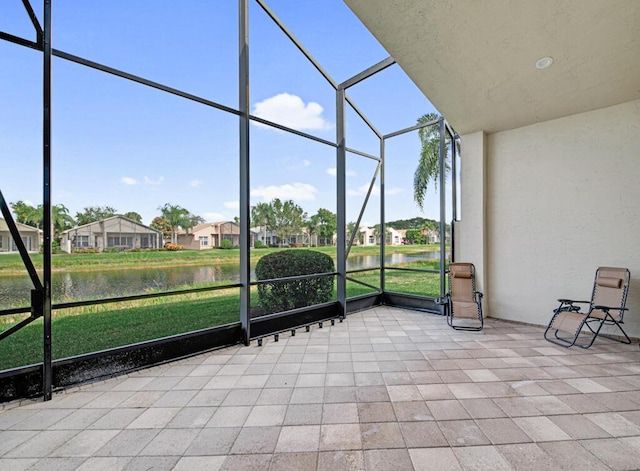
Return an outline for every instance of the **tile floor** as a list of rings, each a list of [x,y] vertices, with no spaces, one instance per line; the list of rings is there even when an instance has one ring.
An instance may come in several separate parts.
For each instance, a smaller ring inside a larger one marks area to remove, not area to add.
[[[0,468],[4,470],[251,470],[512,470],[640,470],[640,350],[637,343],[627,346],[600,338],[590,350],[556,347],[542,339],[542,329],[490,319],[481,333],[452,331],[442,317],[394,308],[380,307],[349,316],[343,323],[281,336],[279,343],[268,338],[262,347],[232,347],[55,394],[52,401],[26,401],[0,406]]]

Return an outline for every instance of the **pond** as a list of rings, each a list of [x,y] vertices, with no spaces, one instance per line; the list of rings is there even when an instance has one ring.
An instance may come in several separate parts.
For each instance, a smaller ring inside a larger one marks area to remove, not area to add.
[[[52,294],[54,303],[67,302],[76,300],[97,299],[146,293],[156,291],[165,291],[216,282],[226,282],[233,283],[239,281],[239,265],[220,265],[216,266],[184,266],[119,270],[106,270],[78,272],[68,272],[52,273]],[[30,291],[33,287],[27,275],[12,275],[10,276],[0,276],[0,309],[19,306],[26,306],[30,304]],[[395,265],[418,261],[439,259],[439,252],[426,251],[410,254],[395,253],[385,256],[385,265]],[[363,256],[350,256],[347,261],[347,270],[374,267],[379,267],[380,255],[365,255]],[[251,279],[255,281],[255,276],[252,265]]]

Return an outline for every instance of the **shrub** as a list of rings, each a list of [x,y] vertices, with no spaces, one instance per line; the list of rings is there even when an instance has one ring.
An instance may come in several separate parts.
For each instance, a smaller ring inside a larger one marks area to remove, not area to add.
[[[256,240],[254,243],[254,248],[257,249],[263,248],[265,245],[260,240]]]
[[[258,301],[265,313],[274,313],[330,301],[333,293],[333,276],[322,276],[292,281],[276,281],[258,285]],[[255,270],[257,280],[262,280],[330,272],[334,272],[334,263],[329,255],[316,251],[304,249],[290,249],[272,253],[264,256],[258,261]]]
[[[72,250],[72,253],[81,254],[93,253],[97,253],[100,251],[96,248],[78,248],[80,249],[76,249]]]
[[[164,246],[164,248],[168,251],[181,251],[185,248],[182,245],[170,243],[166,243]]]
[[[221,241],[220,246],[221,249],[229,249],[233,248],[233,245],[231,241],[227,239],[225,239]]]
[[[104,253],[118,253],[121,251],[119,247],[108,247],[103,250]]]

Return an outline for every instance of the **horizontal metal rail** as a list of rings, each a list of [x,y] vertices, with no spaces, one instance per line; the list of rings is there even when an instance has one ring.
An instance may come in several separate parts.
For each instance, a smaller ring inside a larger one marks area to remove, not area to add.
[[[432,120],[425,123],[422,123],[400,130],[384,135],[383,138],[386,139],[407,133],[416,130],[433,125],[438,124],[441,118],[436,119]]]
[[[380,267],[369,267],[367,268],[357,269],[353,270],[349,270],[348,269],[347,274],[359,273],[373,271],[377,271],[381,269]]]
[[[262,280],[258,280],[250,282],[250,285],[253,286],[259,285],[276,282],[294,281],[313,278],[335,276],[339,273],[335,272],[324,272],[326,273],[309,274],[305,275],[301,275],[271,279]]]
[[[144,294],[98,299],[92,300],[74,301],[70,302],[53,304],[51,309],[62,309],[112,303],[115,302],[123,302],[162,297],[205,292],[236,288],[240,288],[242,285],[238,283],[233,284],[223,285],[218,286],[194,288],[180,290],[166,291],[155,293],[148,293]],[[29,306],[23,308],[13,308],[0,311],[0,316],[16,314],[30,312]]]
[[[180,90],[175,88],[164,85],[154,81],[132,74],[71,54],[53,48],[52,54],[57,57],[82,65],[98,70],[156,89],[187,99],[233,114],[239,116],[241,113],[237,110],[210,100]]]
[[[31,311],[31,307],[27,306],[23,306],[23,307],[16,308],[12,308],[0,310],[0,316],[14,315],[17,314],[29,313]]]
[[[295,134],[299,136],[307,138],[333,147],[337,147],[337,144],[331,141],[297,130],[286,126],[251,115],[248,117],[253,121],[255,121],[268,126],[276,128],[280,130]]]
[[[39,43],[28,40],[21,37],[0,31],[0,39],[1,39],[26,47],[37,50],[42,51],[42,47]]]
[[[405,271],[418,272],[431,273],[435,273],[439,274],[440,272],[439,270],[427,269],[412,268],[404,267],[395,267],[385,266],[385,269],[388,270]]]

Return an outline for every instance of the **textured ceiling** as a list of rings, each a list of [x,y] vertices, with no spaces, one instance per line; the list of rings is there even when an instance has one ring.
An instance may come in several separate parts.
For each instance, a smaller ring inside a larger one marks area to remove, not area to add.
[[[343,0],[347,4],[436,107],[460,134],[478,131],[494,132],[518,127],[617,104],[640,98],[640,0]],[[546,70],[536,70],[535,61],[544,56],[554,57],[554,64]]]

